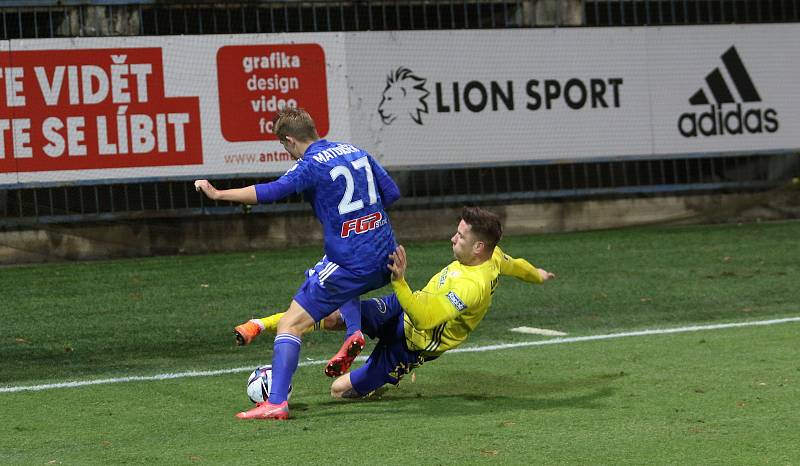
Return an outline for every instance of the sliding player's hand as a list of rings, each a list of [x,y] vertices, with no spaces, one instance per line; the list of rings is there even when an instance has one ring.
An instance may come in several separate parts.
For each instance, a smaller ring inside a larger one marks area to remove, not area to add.
[[[546,281],[551,280],[556,278],[555,274],[554,274],[543,269],[539,268],[540,269],[537,269],[539,274],[542,279],[542,281]]]
[[[403,246],[399,245],[394,253],[390,254],[389,257],[390,262],[388,266],[392,274],[392,280],[395,281],[404,279],[405,272],[407,267],[407,258],[405,250]]]

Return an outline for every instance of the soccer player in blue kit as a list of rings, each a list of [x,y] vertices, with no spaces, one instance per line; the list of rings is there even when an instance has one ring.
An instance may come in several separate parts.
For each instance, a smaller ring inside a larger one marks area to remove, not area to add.
[[[217,190],[206,180],[195,180],[195,188],[205,193],[210,199],[251,204],[272,202],[296,193],[303,193],[310,202],[323,227],[325,256],[306,274],[307,278],[295,295],[287,311],[278,322],[272,362],[273,378],[268,400],[247,411],[236,414],[240,419],[289,419],[288,390],[298,363],[303,331],[340,308],[347,327],[348,336],[339,352],[329,362],[325,372],[333,378],[345,373],[366,343],[361,328],[359,296],[389,283],[391,274],[387,267],[390,255],[397,246],[385,209],[400,197],[399,189],[385,170],[365,151],[349,144],[320,139],[311,116],[303,109],[286,108],[280,111],[273,120],[273,132],[296,163],[283,176],[272,182],[235,189]],[[255,318],[248,325],[260,325]]]

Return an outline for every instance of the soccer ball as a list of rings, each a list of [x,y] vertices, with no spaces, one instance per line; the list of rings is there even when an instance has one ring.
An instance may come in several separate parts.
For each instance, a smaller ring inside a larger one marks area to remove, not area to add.
[[[257,367],[250,375],[247,382],[247,392],[248,396],[253,403],[260,403],[268,400],[270,388],[272,383],[272,369],[270,365]],[[290,397],[292,392],[292,387],[290,384],[288,392],[288,397]]]

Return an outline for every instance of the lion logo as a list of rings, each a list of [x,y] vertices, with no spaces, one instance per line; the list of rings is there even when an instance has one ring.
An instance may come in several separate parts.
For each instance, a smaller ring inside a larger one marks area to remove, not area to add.
[[[381,101],[378,107],[379,114],[384,124],[389,125],[400,116],[407,114],[415,123],[422,125],[422,113],[428,113],[428,107],[426,99],[430,93],[424,87],[427,79],[418,77],[409,68],[401,67],[388,75],[386,84]]]

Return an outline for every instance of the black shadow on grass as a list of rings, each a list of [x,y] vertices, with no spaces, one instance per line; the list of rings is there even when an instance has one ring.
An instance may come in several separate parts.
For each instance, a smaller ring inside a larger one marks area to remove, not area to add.
[[[361,414],[418,412],[424,415],[446,416],[450,415],[459,416],[466,412],[483,413],[528,410],[557,409],[565,407],[595,409],[603,407],[598,401],[611,396],[615,389],[609,386],[615,380],[627,374],[620,372],[599,374],[586,377],[537,382],[532,382],[528,376],[510,375],[489,379],[471,374],[471,380],[493,380],[492,384],[481,391],[478,385],[470,392],[464,383],[456,385],[450,384],[416,386],[409,384],[404,386],[402,391],[389,389],[380,396],[354,401],[331,400],[303,409],[311,418],[345,414],[340,407],[347,406],[347,415],[357,411]],[[563,395],[576,391],[583,393],[565,397]]]
[[[608,387],[593,390],[589,393],[563,398],[544,398],[466,393],[445,395],[390,397],[353,402],[331,401],[316,406],[322,410],[309,409],[304,411],[303,417],[318,418],[333,416],[360,415],[390,415],[395,414],[405,416],[414,413],[422,417],[462,416],[466,413],[475,414],[489,414],[493,413],[568,408],[596,409],[605,408],[599,401],[613,395],[615,389]],[[341,407],[347,410],[336,409]]]

